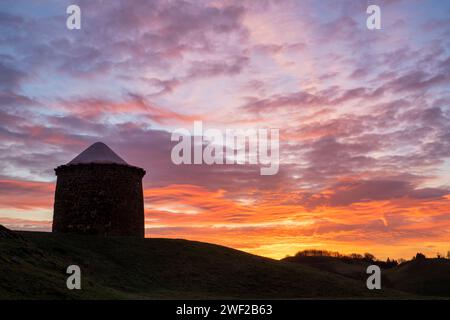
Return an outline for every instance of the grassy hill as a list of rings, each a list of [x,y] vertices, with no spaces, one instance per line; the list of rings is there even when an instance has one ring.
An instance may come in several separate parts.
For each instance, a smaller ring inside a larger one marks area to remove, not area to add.
[[[391,268],[382,268],[382,286],[417,295],[439,297],[450,297],[450,260],[433,258],[434,259],[425,258],[421,259],[414,259]],[[366,277],[366,269],[371,264],[377,264],[377,262],[370,262],[362,260],[352,260],[329,256],[303,256],[299,256],[287,257],[282,260],[287,261],[303,266],[308,266],[316,269],[330,272],[360,281],[364,281]]]
[[[30,232],[16,232],[22,237],[16,238],[7,237],[0,240],[0,298],[34,299],[38,298],[51,299],[105,299],[118,298],[122,299],[175,298],[300,298],[404,297],[401,293],[388,290],[373,292],[366,289],[365,282],[355,280],[309,267],[260,257],[217,245],[176,239],[147,239],[115,238]],[[82,272],[82,290],[68,290],[65,285],[67,276],[65,270],[71,264],[80,265]]]
[[[422,295],[443,296],[450,297],[450,260],[440,258],[434,258],[430,259],[415,259],[402,264],[397,267],[390,269],[386,271],[386,282],[393,288],[412,293]]]
[[[328,256],[297,256],[293,257],[287,257],[282,260],[285,261],[295,263],[302,265],[307,266],[326,271],[337,274],[357,280],[364,281],[367,279],[366,269],[371,263],[364,261],[345,261],[339,258]]]

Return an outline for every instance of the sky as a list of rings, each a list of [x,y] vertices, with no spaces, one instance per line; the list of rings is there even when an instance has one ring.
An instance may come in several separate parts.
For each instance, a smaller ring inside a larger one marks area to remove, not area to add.
[[[274,258],[282,258],[304,249],[324,249],[349,253],[371,252],[378,258],[409,258],[419,251],[432,256],[450,251],[450,1],[387,0],[383,1],[310,1],[304,0],[218,1],[81,1],[7,0],[0,3],[0,223],[12,229],[51,231],[56,176],[53,169],[68,162],[94,142],[103,141],[129,163],[146,169],[144,184],[146,236],[190,239],[215,243]],[[197,119],[206,127],[220,129],[279,128],[280,167],[276,175],[261,176],[259,165],[174,165],[170,156],[174,144],[170,133],[179,128],[191,128]],[[66,29],[66,7],[76,3],[81,9],[81,30]],[[381,6],[381,30],[367,30],[368,4]]]

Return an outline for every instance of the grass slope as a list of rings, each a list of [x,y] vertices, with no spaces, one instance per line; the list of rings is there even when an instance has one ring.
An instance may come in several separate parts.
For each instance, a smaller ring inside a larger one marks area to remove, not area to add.
[[[335,257],[325,256],[297,256],[293,257],[287,257],[282,260],[285,261],[299,264],[334,273],[347,277],[362,281],[366,280],[368,276],[366,272],[367,267],[371,264],[365,261],[345,261],[341,259]]]
[[[450,260],[433,258],[434,259],[415,259],[392,268],[382,269],[382,286],[416,295],[446,298],[450,297]],[[297,256],[284,258],[283,261],[288,261],[302,266],[306,266],[321,270],[330,272],[357,280],[362,281],[367,277],[366,270],[371,263],[363,261],[345,261],[339,258],[326,256]]]
[[[421,295],[425,295],[446,297],[450,297],[450,260],[440,258],[433,258],[431,259],[416,259],[400,265],[386,271],[387,283],[393,288],[412,293]]]
[[[357,281],[334,274],[308,267],[261,257],[224,247],[205,243],[174,239],[150,239],[106,238],[90,236],[62,235],[47,233],[17,232],[23,239],[0,239],[0,299],[72,299],[102,299],[121,298],[125,299],[172,298],[313,298],[340,297],[390,297],[403,295],[390,291],[372,292],[366,289],[365,282]],[[71,264],[80,265],[82,272],[82,290],[68,290],[65,285],[67,276],[65,270]]]

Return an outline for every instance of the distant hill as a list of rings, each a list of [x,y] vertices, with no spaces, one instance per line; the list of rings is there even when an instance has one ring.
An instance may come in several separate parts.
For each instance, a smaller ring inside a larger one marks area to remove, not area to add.
[[[386,271],[386,279],[388,284],[393,288],[412,293],[421,295],[440,296],[450,297],[450,260],[441,258],[428,258],[426,259],[415,259],[402,264]]]
[[[417,295],[440,297],[450,297],[450,260],[446,259],[434,259],[424,258],[422,259],[414,259],[391,268],[382,268],[382,286]],[[348,259],[348,257],[316,256],[295,255],[297,256],[287,257],[281,260],[304,266],[314,267],[318,270],[327,271],[357,280],[363,281],[367,278],[366,271],[367,267],[372,264],[379,264],[375,261],[371,262],[358,259]]]
[[[293,257],[287,257],[281,260],[283,261],[295,263],[305,266],[307,266],[348,277],[354,279],[364,281],[367,279],[366,269],[372,263],[365,261],[359,260],[345,260],[340,258],[328,256],[297,256]]]
[[[148,239],[116,238],[31,232],[17,232],[22,238],[0,239],[0,299],[27,299],[31,298],[58,299],[78,298],[89,299],[205,298],[347,298],[361,297],[366,298],[406,297],[404,294],[389,289],[375,292],[367,290],[364,282],[355,280],[306,266],[260,257],[225,247],[206,243],[174,239]],[[67,276],[65,270],[71,264],[80,265],[82,272],[82,290],[68,290],[65,285]]]

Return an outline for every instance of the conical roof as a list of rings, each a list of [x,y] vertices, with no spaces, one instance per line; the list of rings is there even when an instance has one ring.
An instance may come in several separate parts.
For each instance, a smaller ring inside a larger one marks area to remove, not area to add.
[[[76,164],[99,163],[110,164],[117,164],[128,165],[126,161],[124,160],[105,144],[101,142],[96,142],[90,146],[82,152],[76,157],[67,164]]]

